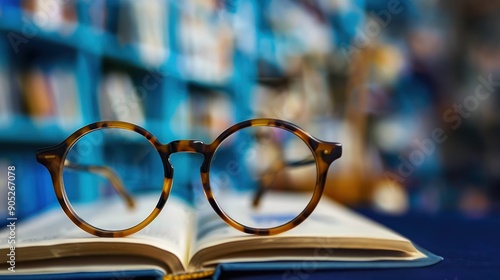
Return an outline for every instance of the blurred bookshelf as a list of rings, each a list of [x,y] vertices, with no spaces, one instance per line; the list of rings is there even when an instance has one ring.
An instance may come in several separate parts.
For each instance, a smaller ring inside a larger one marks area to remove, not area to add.
[[[227,12],[224,7],[203,4],[196,1],[181,2],[161,0],[144,2],[134,1],[70,1],[10,0],[0,2],[0,109],[0,166],[16,165],[18,184],[18,217],[24,217],[51,206],[56,202],[50,177],[35,160],[35,153],[38,148],[59,143],[77,129],[89,123],[101,120],[121,120],[131,122],[144,127],[165,143],[173,140],[205,135],[199,118],[191,117],[193,108],[201,108],[203,94],[216,94],[236,108],[232,116],[224,115],[224,126],[251,117],[248,99],[255,71],[251,65],[245,65],[237,76],[232,74],[240,62],[236,57],[234,30],[228,26],[221,34],[215,34],[225,22],[216,18],[217,13]],[[175,185],[190,184],[189,173],[180,168],[176,172]],[[189,188],[173,186],[173,192],[185,192]],[[196,36],[197,32],[205,32],[205,38]],[[179,164],[188,165],[190,159],[184,159]],[[255,9],[251,4],[244,9]],[[192,96],[200,96],[200,101]],[[213,141],[208,136],[205,141]],[[0,212],[4,218],[7,213]]]
[[[400,212],[415,209],[431,212],[447,207],[460,207],[462,197],[467,208],[467,190],[473,188],[473,198],[485,202],[485,210],[493,204],[485,194],[490,193],[498,200],[498,176],[493,163],[476,164],[477,174],[487,187],[476,187],[476,177],[466,172],[474,155],[465,144],[470,134],[465,129],[478,127],[479,114],[467,120],[446,145],[439,146],[409,177],[393,185],[387,183],[386,174],[398,174],[402,156],[407,158],[416,148],[413,140],[427,138],[431,130],[443,121],[442,110],[464,100],[450,93],[463,92],[476,86],[477,68],[496,73],[486,59],[479,59],[485,52],[476,50],[473,56],[447,57],[460,52],[464,42],[455,42],[461,38],[431,37],[428,32],[434,25],[450,34],[466,35],[484,25],[462,30],[445,22],[461,15],[440,11],[439,4],[422,5],[404,0],[398,2],[397,13],[389,14],[390,0],[337,2],[333,1],[238,1],[234,0],[190,1],[159,0],[143,1],[121,0],[95,1],[5,0],[0,2],[0,166],[16,165],[23,194],[19,195],[21,216],[29,215],[56,203],[49,175],[34,159],[37,148],[59,143],[80,127],[99,120],[124,120],[143,126],[164,143],[178,139],[198,139],[209,142],[231,124],[253,117],[274,117],[294,122],[319,138],[344,143],[344,156],[328,177],[326,194],[350,205],[368,204],[386,211]],[[198,172],[177,167],[173,191],[190,196],[188,185],[199,182]],[[418,45],[422,38],[437,41],[456,52],[439,53],[439,49]],[[174,166],[190,166],[191,158],[174,159]],[[494,112],[483,122],[498,128]],[[488,45],[490,41],[479,38],[470,42],[472,50],[478,42]],[[455,147],[459,147],[463,157],[457,160]],[[446,69],[438,72],[435,61]],[[377,27],[378,34],[368,33]],[[464,3],[463,15],[469,11]],[[482,135],[494,135],[486,130]]]
[[[39,0],[10,0],[0,3],[0,33],[2,38],[0,59],[9,85],[2,97],[7,110],[0,125],[2,149],[11,153],[5,159],[19,161],[20,170],[27,172],[26,178],[38,181],[32,185],[45,197],[55,199],[49,178],[34,160],[35,148],[58,143],[79,127],[98,120],[124,120],[143,126],[164,143],[177,139],[198,139],[209,142],[231,124],[252,117],[273,117],[288,120],[307,128],[313,135],[326,140],[346,142],[361,138],[366,112],[353,107],[354,117],[350,116],[345,104],[351,101],[349,84],[364,83],[368,81],[353,79],[350,70],[352,61],[342,55],[342,46],[351,41],[355,34],[352,27],[361,25],[365,16],[364,1],[355,1],[340,9],[335,6],[285,1],[182,1],[156,0],[144,2],[122,0],[74,1],[58,2]],[[365,186],[367,181],[353,180],[351,170],[362,171],[363,141],[346,146],[345,162],[329,185],[340,183],[352,188],[338,188],[326,194],[351,204],[366,200],[370,191]],[[199,183],[199,178],[187,168],[177,168],[173,190],[189,196],[187,185]],[[174,166],[191,166],[189,157],[173,158]],[[352,133],[338,135],[344,122],[351,127]],[[347,85],[343,89],[331,80],[341,81]],[[41,203],[32,210],[51,203]]]
[[[52,184],[48,174],[35,160],[35,153],[38,148],[59,143],[80,127],[99,120],[123,120],[142,126],[164,143],[179,139],[199,139],[208,143],[232,124],[253,117],[275,117],[306,126],[311,133],[326,140],[337,141],[336,133],[317,125],[318,120],[341,118],[334,113],[327,73],[331,72],[327,58],[335,48],[329,21],[324,21],[310,6],[284,1],[273,3],[254,1],[182,1],[156,0],[144,2],[125,0],[70,1],[8,0],[0,3],[0,72],[2,81],[0,123],[0,166],[14,164],[25,182],[19,182],[25,193],[19,196],[19,216],[27,216],[56,204]],[[176,168],[172,192],[191,197],[189,186],[199,184],[199,175],[188,168]],[[172,156],[173,166],[191,166],[193,158]],[[356,8],[354,20],[341,21],[340,29],[359,23],[362,12]],[[324,17],[338,17],[326,9]],[[83,184],[92,184],[91,179],[84,178]],[[352,7],[362,7],[362,1]],[[304,19],[304,26],[296,25]]]

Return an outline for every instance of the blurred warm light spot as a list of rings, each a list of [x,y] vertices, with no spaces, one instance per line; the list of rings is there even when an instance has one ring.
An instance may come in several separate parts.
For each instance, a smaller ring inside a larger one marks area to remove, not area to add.
[[[408,209],[408,196],[403,186],[397,183],[385,180],[381,180],[374,186],[373,195],[373,204],[374,208],[380,211],[393,214],[400,214],[405,213]]]
[[[464,192],[461,196],[459,200],[459,207],[465,215],[472,217],[480,217],[486,215],[490,209],[490,203],[488,199],[484,193],[476,189],[471,187]]]

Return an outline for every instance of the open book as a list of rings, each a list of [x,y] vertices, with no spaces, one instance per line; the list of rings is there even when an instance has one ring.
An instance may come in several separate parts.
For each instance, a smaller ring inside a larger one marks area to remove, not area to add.
[[[333,264],[364,263],[374,261],[405,263],[409,266],[422,266],[438,262],[440,258],[417,248],[409,240],[382,226],[370,221],[324,197],[309,218],[297,227],[287,232],[272,236],[257,236],[245,234],[228,226],[210,209],[193,208],[181,199],[171,196],[159,216],[146,228],[132,236],[120,238],[105,238],[92,236],[71,223],[59,206],[27,221],[19,223],[16,228],[15,259],[16,275],[65,273],[78,272],[131,271],[148,270],[155,271],[162,275],[191,273],[193,275],[209,275],[220,263],[244,263],[255,262],[268,264],[308,260],[318,262],[329,262]],[[88,211],[94,211],[96,216],[105,211],[115,211],[119,202],[88,206]],[[0,243],[0,255],[6,256],[11,250],[6,238],[1,238]],[[284,198],[282,192],[277,203],[282,199],[295,200],[306,199],[298,194],[291,194]],[[137,199],[155,204],[157,196],[144,196]],[[2,261],[0,275],[9,273],[9,263]],[[8,228],[0,233],[4,237],[9,235]],[[276,207],[282,211],[288,210]],[[138,205],[145,205],[139,201]]]

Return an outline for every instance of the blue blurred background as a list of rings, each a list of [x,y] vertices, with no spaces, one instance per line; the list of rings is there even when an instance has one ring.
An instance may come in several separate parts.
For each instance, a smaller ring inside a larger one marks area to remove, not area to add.
[[[187,1],[154,0],[150,1],[2,0],[0,4],[0,194],[0,218],[7,217],[7,167],[16,166],[18,216],[28,216],[55,205],[56,201],[48,172],[35,161],[35,149],[59,143],[81,126],[100,120],[124,120],[143,126],[164,143],[174,140],[195,138],[209,143],[223,130],[236,122],[253,117],[275,117],[293,122],[320,139],[344,143],[344,156],[332,166],[325,194],[349,205],[372,208],[389,213],[458,211],[473,218],[499,212],[500,192],[500,97],[500,1],[306,0],[239,1],[235,0]],[[177,169],[173,191],[185,196],[190,196],[190,186],[199,184],[198,167],[192,169],[189,156],[172,159]]]

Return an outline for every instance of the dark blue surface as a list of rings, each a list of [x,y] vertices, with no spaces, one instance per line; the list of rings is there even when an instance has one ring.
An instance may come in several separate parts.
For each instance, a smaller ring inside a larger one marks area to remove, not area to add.
[[[35,275],[21,276],[14,273],[12,275],[0,276],[0,279],[5,280],[84,280],[88,279],[97,280],[152,280],[161,279],[162,275],[162,272],[155,270],[143,270],[141,271],[125,271],[103,272],[80,272],[59,274],[39,275]]]
[[[500,279],[500,215],[478,218],[469,218],[450,213],[437,215],[419,214],[410,214],[403,216],[390,216],[378,214],[368,211],[360,211],[365,215],[404,235],[420,246],[445,258],[442,262],[428,267],[412,268],[368,269],[341,269],[329,270],[313,269],[309,270],[305,269],[293,271],[285,270],[262,273],[258,272],[246,272],[242,275],[241,273],[227,271],[223,272],[220,279],[284,279],[293,280],[328,279],[432,279],[451,280],[474,279]]]

